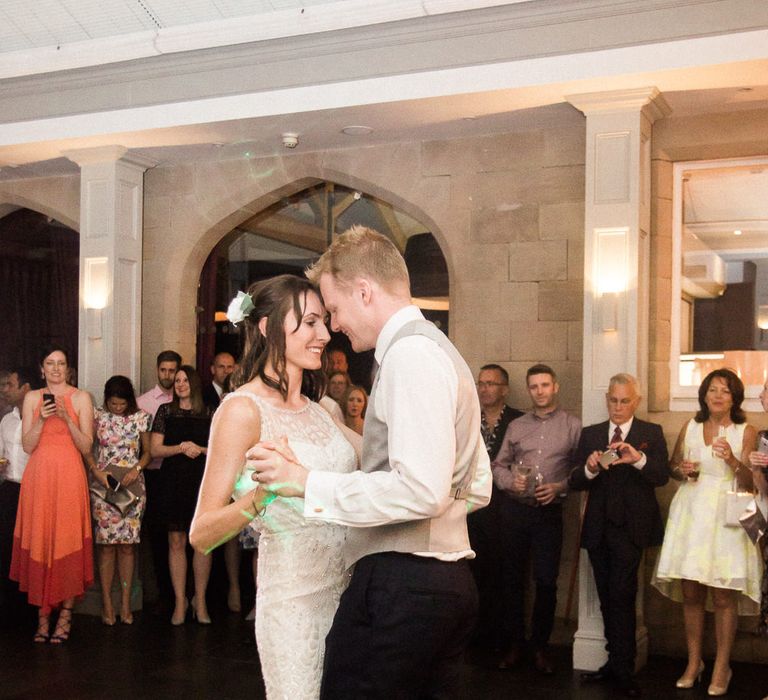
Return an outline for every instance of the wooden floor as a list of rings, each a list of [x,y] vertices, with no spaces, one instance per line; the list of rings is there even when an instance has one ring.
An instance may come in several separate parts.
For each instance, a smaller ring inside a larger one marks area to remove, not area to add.
[[[180,627],[172,627],[167,620],[147,612],[137,613],[134,626],[104,627],[96,616],[75,615],[71,640],[61,647],[32,644],[33,629],[28,622],[0,631],[0,699],[120,699],[155,698],[191,700],[201,698],[259,700],[264,697],[252,624],[242,620],[242,615],[218,611],[211,626],[201,626],[191,621]],[[465,665],[462,698],[582,700],[607,700],[620,697],[611,686],[583,686],[570,666],[570,648],[558,647],[552,652],[558,662],[556,675],[544,678],[528,667],[513,671],[496,671],[492,653],[474,650]],[[673,683],[682,670],[681,660],[653,657],[638,677],[645,698],[656,700],[671,698],[690,700],[707,697],[706,686],[689,691],[676,691]],[[734,663],[734,681],[728,697],[734,700],[758,700],[768,693],[768,667]]]

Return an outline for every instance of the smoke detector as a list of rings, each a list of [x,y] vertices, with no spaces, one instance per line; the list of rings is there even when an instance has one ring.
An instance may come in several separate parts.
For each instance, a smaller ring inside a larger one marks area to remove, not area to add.
[[[285,148],[292,149],[296,148],[299,142],[299,136],[297,133],[287,132],[282,134],[282,143]]]

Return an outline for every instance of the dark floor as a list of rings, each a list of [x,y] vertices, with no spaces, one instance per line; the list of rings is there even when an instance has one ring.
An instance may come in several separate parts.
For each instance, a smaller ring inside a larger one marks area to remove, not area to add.
[[[96,616],[75,615],[71,641],[60,647],[32,644],[33,629],[22,626],[0,632],[0,698],[92,699],[182,698],[186,700],[201,698],[260,700],[264,695],[251,623],[244,622],[241,615],[220,612],[209,627],[190,622],[174,628],[165,620],[145,612],[137,613],[134,626],[104,627]],[[559,664],[556,676],[545,678],[530,670],[499,671],[494,668],[490,654],[474,650],[464,669],[464,698],[609,700],[619,696],[610,686],[581,686],[578,677],[570,668],[570,648],[561,647],[553,650]],[[646,699],[660,700],[664,698],[696,699],[706,697],[706,685],[690,691],[675,691],[673,683],[682,670],[681,660],[653,657],[637,677]],[[758,700],[768,693],[768,666],[734,664],[734,681],[728,697],[733,700]]]

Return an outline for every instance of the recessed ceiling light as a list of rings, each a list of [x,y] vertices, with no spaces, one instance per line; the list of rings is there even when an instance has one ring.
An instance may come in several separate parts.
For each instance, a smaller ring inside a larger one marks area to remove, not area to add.
[[[341,133],[351,136],[362,136],[367,135],[373,132],[373,128],[368,126],[358,125],[350,125],[342,128]]]
[[[472,121],[476,120],[477,117],[472,115],[471,115],[461,118],[465,121]]]
[[[741,92],[744,93],[753,91],[754,88],[750,87],[742,87],[737,89],[737,92]]]
[[[738,229],[737,229],[735,230],[734,231],[734,235],[738,236],[742,235],[742,230]]]

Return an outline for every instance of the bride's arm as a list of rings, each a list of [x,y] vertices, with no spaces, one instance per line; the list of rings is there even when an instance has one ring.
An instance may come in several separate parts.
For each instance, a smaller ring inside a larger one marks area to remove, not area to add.
[[[230,399],[223,403],[216,412],[212,424],[205,470],[201,486],[196,510],[190,530],[190,542],[197,551],[206,553],[238,534],[274,496],[259,488],[255,488],[233,502],[231,498],[236,481],[245,463],[245,452],[260,439],[260,413],[255,403],[244,396],[240,400]]]

